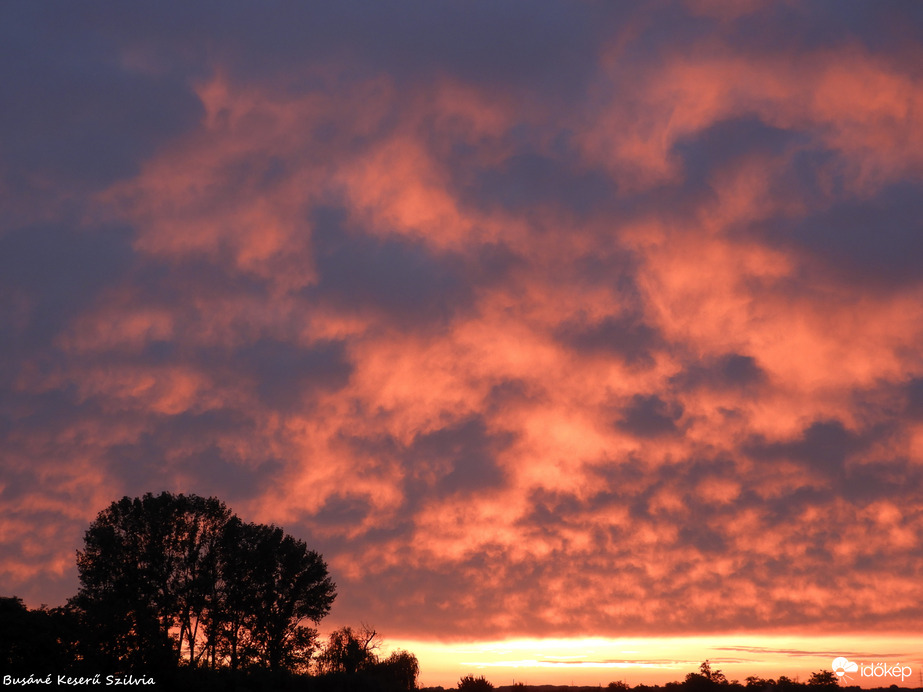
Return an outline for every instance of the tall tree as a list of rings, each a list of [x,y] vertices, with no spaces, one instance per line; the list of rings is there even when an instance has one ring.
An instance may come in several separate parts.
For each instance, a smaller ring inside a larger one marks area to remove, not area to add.
[[[316,624],[328,613],[335,596],[335,584],[328,578],[326,565],[319,554],[308,549],[305,543],[285,534],[281,528],[259,524],[245,523],[234,517],[226,524],[223,542],[222,577],[223,629],[232,668],[252,663],[272,668],[306,668],[313,649],[317,631],[302,624],[305,620]]]
[[[185,646],[190,664],[195,665],[206,651],[208,643],[204,625],[208,622],[211,611],[220,607],[215,586],[218,576],[220,554],[219,550],[223,528],[232,516],[228,509],[218,499],[179,495],[175,500],[174,524],[167,548],[170,552],[168,559],[172,567],[169,589],[174,596],[176,609],[174,625],[179,627],[178,649],[182,657]]]
[[[157,669],[178,664],[197,665],[204,659],[214,667],[227,662],[235,668],[240,662],[276,668],[305,666],[317,632],[301,624],[306,620],[316,623],[328,613],[336,592],[321,556],[277,527],[242,523],[218,499],[165,493],[155,496],[149,493],[141,498],[124,498],[101,512],[86,533],[84,550],[77,553],[81,588],[72,602],[83,614],[103,659],[138,669]]]
[[[77,564],[81,586],[74,602],[86,615],[101,637],[101,645],[110,658],[137,668],[158,668],[177,663],[185,641],[193,661],[195,644],[192,635],[192,620],[202,617],[205,606],[198,593],[216,540],[207,527],[220,527],[230,514],[221,501],[193,496],[175,496],[166,492],[156,496],[149,493],[140,498],[122,498],[101,512],[85,534],[84,551],[78,551]],[[179,636],[171,637],[170,631],[179,628]]]

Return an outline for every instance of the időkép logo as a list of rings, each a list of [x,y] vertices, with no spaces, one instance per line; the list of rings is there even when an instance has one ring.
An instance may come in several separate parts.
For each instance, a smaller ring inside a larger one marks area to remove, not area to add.
[[[851,679],[850,673],[858,672],[860,677],[873,678],[898,677],[903,681],[913,673],[910,666],[900,663],[892,664],[883,662],[867,664],[850,661],[844,657],[840,656],[832,660],[832,671],[840,678]]]

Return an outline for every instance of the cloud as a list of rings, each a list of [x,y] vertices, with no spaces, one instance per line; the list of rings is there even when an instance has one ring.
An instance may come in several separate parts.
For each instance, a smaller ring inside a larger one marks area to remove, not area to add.
[[[6,348],[34,349],[44,347],[63,330],[71,317],[87,307],[103,289],[122,278],[133,262],[129,233],[122,229],[100,229],[94,232],[83,232],[63,223],[9,229],[0,239],[0,287],[9,298],[5,310],[8,317],[2,321],[8,338],[3,340]]]
[[[681,387],[703,387],[719,389],[745,389],[758,386],[766,382],[767,375],[752,356],[734,353],[728,353],[706,364],[694,364],[690,366],[682,373],[671,380]]]
[[[790,442],[776,443],[763,443],[756,441],[750,445],[750,453],[758,458],[769,459],[788,459],[812,468],[827,476],[834,476],[843,473],[848,459],[866,448],[869,440],[846,429],[840,420],[816,421],[805,429],[799,439]]]
[[[400,239],[382,239],[356,232],[350,234],[341,230],[335,220],[326,218],[315,226],[313,237],[316,267],[319,275],[319,283],[306,290],[306,298],[328,300],[342,310],[348,311],[370,309],[383,312],[392,319],[417,321],[429,324],[451,318],[456,310],[465,308],[471,301],[468,284],[462,275],[463,265],[459,258],[451,255],[442,258],[435,256],[422,244]]]
[[[616,426],[638,437],[658,437],[675,433],[679,430],[677,423],[683,415],[683,405],[676,403],[668,403],[656,395],[643,395],[637,394],[632,397],[630,404],[622,410],[622,418],[617,422]]]
[[[325,554],[340,589],[335,624],[370,621],[390,636],[461,637],[717,632],[731,630],[900,630],[920,615],[920,446],[923,292],[915,275],[923,144],[920,134],[919,17],[914,5],[802,6],[691,2],[639,7],[539,2],[524,19],[511,3],[414,3],[401,10],[360,1],[265,12],[247,4],[154,8],[90,6],[4,9],[2,67],[12,105],[0,118],[0,367],[1,527],[4,584],[33,603],[62,601],[74,591],[73,553],[93,516],[115,498],[163,489],[223,497],[245,519],[282,524]]]
[[[301,401],[303,392],[317,387],[338,389],[346,385],[352,369],[342,342],[328,342],[315,344],[307,348],[300,348],[284,341],[261,339],[231,355],[229,361],[252,372],[256,380],[256,387],[259,397],[269,406],[297,407]]]
[[[90,7],[84,12],[64,5],[12,9],[5,12],[3,39],[7,59],[0,62],[2,79],[16,95],[0,116],[0,151],[4,152],[2,172],[5,183],[23,192],[42,187],[41,180],[78,189],[100,189],[113,182],[136,174],[143,161],[169,140],[194,128],[203,114],[200,103],[183,79],[172,75],[155,75],[129,67],[120,61],[119,50],[105,29],[91,28],[88,15],[96,14]]]
[[[847,199],[836,203],[831,207],[795,220],[770,225],[770,237],[803,249],[822,267],[832,269],[844,279],[854,280],[861,276],[864,281],[898,286],[917,281],[916,269],[922,252],[919,213],[920,186],[915,183],[901,183],[887,186],[869,199]]]
[[[420,481],[424,482],[428,490],[434,490],[439,493],[472,492],[493,488],[503,484],[504,473],[496,458],[497,454],[511,443],[510,434],[489,434],[483,420],[475,418],[451,427],[416,436],[409,451],[408,467]],[[427,482],[427,478],[435,470],[436,478]],[[410,494],[419,494],[418,490]]]
[[[662,345],[662,340],[656,329],[644,323],[643,319],[635,315],[606,316],[595,324],[585,324],[585,315],[583,320],[572,320],[560,326],[557,330],[557,335],[560,340],[583,353],[610,353],[621,357],[628,364],[650,365],[653,361],[653,350]]]
[[[907,401],[906,406],[906,412],[914,418],[918,418],[923,417],[923,379],[919,378],[915,378],[906,384]]]
[[[582,216],[590,212],[597,212],[616,197],[616,191],[610,178],[603,172],[570,170],[566,163],[531,151],[513,154],[496,167],[477,172],[474,182],[466,192],[466,196],[478,204],[489,208],[494,205],[498,205],[511,212],[525,212],[550,203],[556,207],[562,207]]]

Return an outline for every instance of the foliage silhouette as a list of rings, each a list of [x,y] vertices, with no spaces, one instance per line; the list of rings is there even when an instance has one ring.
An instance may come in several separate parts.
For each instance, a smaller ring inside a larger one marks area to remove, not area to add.
[[[13,674],[29,674],[63,669],[74,658],[71,642],[73,635],[74,624],[65,609],[60,608],[49,610],[44,607],[30,611],[19,597],[0,597],[0,643],[0,670]]]
[[[771,679],[764,679],[758,676],[747,676],[745,680],[747,688],[763,689],[767,687],[772,687],[775,685],[775,681]]]
[[[381,640],[377,632],[366,625],[355,631],[350,627],[345,627],[332,632],[317,658],[317,671],[322,674],[341,673],[353,674],[362,670],[366,670],[378,663],[377,651],[380,647]]]
[[[197,663],[196,646],[199,624],[206,619],[206,612],[216,605],[210,599],[216,579],[217,555],[216,544],[221,527],[230,515],[226,507],[216,499],[163,493],[132,499],[125,497],[101,512],[85,534],[84,549],[76,555],[81,588],[71,603],[82,612],[98,638],[99,651],[103,657],[135,669],[161,669],[175,663],[186,646],[189,663]],[[171,637],[170,629],[178,629],[178,634]]]
[[[333,585],[327,576],[326,567],[317,553],[308,550],[305,544],[285,534],[280,528],[243,522],[233,516],[225,525],[219,544],[220,548],[218,600],[221,608],[211,614],[209,632],[217,639],[219,652],[227,656],[231,668],[261,665],[274,670],[283,668],[306,673],[314,650],[317,631],[299,624],[305,619],[316,623],[328,613],[333,597]]]
[[[364,624],[359,629],[345,627],[332,632],[316,658],[315,664],[316,672],[325,678],[328,685],[352,688],[378,689],[396,692],[416,689],[420,670],[417,658],[410,652],[399,650],[392,653],[383,661],[378,655],[382,640],[374,628]]]
[[[778,678],[776,682],[775,689],[784,692],[788,690],[793,690],[797,688],[799,684],[795,681],[790,679],[788,676],[783,675]]]
[[[487,680],[486,677],[482,676],[475,677],[470,675],[466,675],[460,679],[457,685],[457,689],[460,691],[471,692],[487,692],[494,689],[494,685]]]
[[[838,687],[839,683],[839,679],[833,671],[821,670],[812,673],[807,683],[811,687]]]
[[[384,660],[379,662],[375,668],[379,677],[383,680],[389,689],[402,690],[411,690],[416,689],[420,670],[419,663],[415,655],[405,650],[398,650],[393,652]]]
[[[77,564],[81,587],[71,603],[87,623],[97,655],[105,663],[130,670],[165,670],[181,664],[237,667],[258,666],[274,670],[307,668],[317,631],[300,625],[305,619],[316,623],[328,613],[336,593],[322,558],[278,527],[243,523],[217,499],[164,493],[132,499],[126,497],[104,509],[86,532],[84,551],[78,551]]]
[[[719,670],[712,670],[710,663],[707,659],[700,666],[700,673],[688,673],[683,684],[685,689],[694,692],[706,692],[714,689],[720,686],[725,686],[729,684],[725,675]]]

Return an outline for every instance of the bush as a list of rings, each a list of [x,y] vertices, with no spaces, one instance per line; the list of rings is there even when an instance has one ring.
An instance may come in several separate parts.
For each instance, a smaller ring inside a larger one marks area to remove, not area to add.
[[[461,678],[456,688],[461,691],[463,690],[467,692],[487,692],[493,689],[494,685],[487,680],[484,676],[475,677],[468,675]]]

